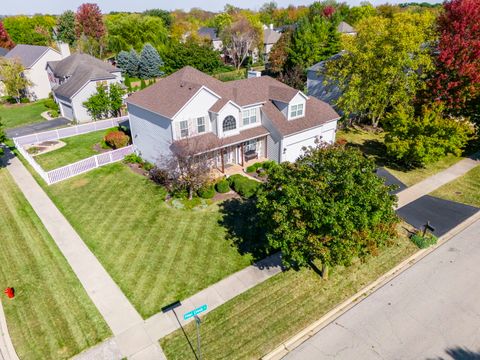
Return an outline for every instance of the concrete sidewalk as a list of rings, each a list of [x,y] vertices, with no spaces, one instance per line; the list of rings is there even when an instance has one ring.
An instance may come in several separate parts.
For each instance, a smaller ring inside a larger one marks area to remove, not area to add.
[[[397,209],[402,207],[429,193],[463,175],[480,164],[479,160],[467,158],[460,161],[454,165],[404,190],[397,193],[398,201]]]
[[[3,311],[3,307],[0,299],[0,360],[19,360],[12,343],[8,330],[5,315]]]
[[[9,150],[5,149],[6,155],[7,169],[37,214],[68,262],[89,296],[114,334],[122,356],[145,360],[165,358],[157,341],[148,337],[144,328],[144,321],[120,289],[62,214],[24,166]]]

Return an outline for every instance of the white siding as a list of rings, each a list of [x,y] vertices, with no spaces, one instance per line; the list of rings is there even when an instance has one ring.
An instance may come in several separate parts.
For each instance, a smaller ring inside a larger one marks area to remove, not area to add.
[[[97,81],[103,81],[101,80],[96,80],[94,81],[90,81],[76,94],[71,98],[72,108],[73,106],[74,119],[78,122],[83,123],[93,121],[83,104],[90,96],[96,93]],[[108,85],[120,82],[116,79],[106,79]]]
[[[46,65],[48,61],[58,61],[62,59],[62,56],[57,52],[50,48],[30,69],[25,70],[24,74],[28,79],[32,81],[33,85],[28,89],[37,99],[41,99],[48,98],[51,91],[50,83],[46,69]]]
[[[218,115],[217,128],[217,133],[220,138],[223,137],[238,134],[240,130],[241,112],[238,108],[230,103],[227,103],[219,113]],[[236,121],[236,129],[225,133],[223,131],[223,120],[228,116],[233,116]]]
[[[294,105],[303,104],[303,115],[299,117],[303,117],[305,115],[306,105],[306,100],[304,96],[300,93],[298,93],[290,102],[288,108],[288,119],[290,119],[291,111],[291,106]],[[299,118],[297,117],[296,117],[292,119]]]
[[[337,121],[333,121],[323,125],[323,126],[301,132],[284,138],[281,145],[281,161],[287,161],[294,162],[299,156],[303,154],[303,147],[316,146],[316,138],[329,143],[333,143],[335,139],[335,133]]]
[[[172,120],[157,114],[151,112],[131,104],[128,104],[129,118],[132,140],[135,150],[143,159],[152,163],[156,163],[163,157],[168,157],[171,153],[170,147],[173,141]]]
[[[278,162],[280,161],[280,149],[281,141],[279,140],[275,141],[269,134],[267,137],[267,153],[266,155],[269,160],[272,160]]]

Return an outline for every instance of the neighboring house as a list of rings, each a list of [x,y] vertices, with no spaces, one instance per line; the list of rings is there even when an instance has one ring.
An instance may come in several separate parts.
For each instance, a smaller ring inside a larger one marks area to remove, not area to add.
[[[132,139],[136,152],[145,160],[154,163],[171,154],[176,147],[186,147],[196,154],[203,154],[211,160],[212,166],[223,172],[227,166],[235,164],[244,165],[246,161],[258,158],[266,158],[279,162],[296,160],[306,146],[315,146],[317,139],[329,143],[334,143],[339,115],[327,104],[290,87],[268,76],[226,82],[222,82],[191,67],[185,67],[155,84],[130,96],[126,101],[128,106]]]
[[[325,84],[325,78],[324,74],[325,66],[328,61],[336,60],[342,56],[343,52],[341,52],[325,60],[320,62],[314,65],[307,69],[307,92],[309,96],[313,96],[320,100],[325,102],[336,108],[336,103],[340,96],[341,92],[339,88],[335,84],[329,83]]]
[[[356,35],[356,31],[352,26],[347,23],[343,21],[339,23],[339,24],[337,27],[337,31],[342,34],[351,35]]]
[[[217,32],[215,28],[207,27],[200,27],[198,31],[197,32],[198,36],[199,36],[206,39],[206,40],[210,42],[214,50],[221,51],[223,50],[223,43],[222,41],[218,36]]]
[[[273,24],[270,24],[269,28],[265,25],[264,24],[263,35],[263,57],[265,62],[269,62],[269,55],[272,48],[279,40],[282,34],[279,32],[273,29]]]
[[[48,98],[51,91],[50,84],[47,73],[45,70],[47,62],[54,61],[58,61],[69,55],[69,51],[63,53],[46,46],[40,46],[19,44],[17,45],[5,55],[5,58],[12,59],[18,59],[25,68],[24,75],[34,84],[27,89],[27,95],[30,100],[34,100]],[[65,51],[68,49],[68,44],[66,47],[60,48]]]
[[[47,63],[46,68],[55,99],[58,102],[62,117],[80,122],[93,121],[83,104],[92,95],[96,92],[97,85],[101,84],[107,86],[113,83],[121,83],[122,79],[121,70],[106,62],[100,60],[89,55],[80,53],[75,53],[60,61],[51,61]]]

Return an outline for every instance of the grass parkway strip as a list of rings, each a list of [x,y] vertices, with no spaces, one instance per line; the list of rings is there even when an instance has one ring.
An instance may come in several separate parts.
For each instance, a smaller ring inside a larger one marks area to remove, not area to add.
[[[2,300],[10,334],[17,353],[21,359],[66,359],[101,341],[110,335],[109,329],[38,217],[21,192],[6,169],[0,167],[0,226],[2,237],[0,244],[0,287],[2,291],[8,286],[13,286],[17,292],[15,298]]]

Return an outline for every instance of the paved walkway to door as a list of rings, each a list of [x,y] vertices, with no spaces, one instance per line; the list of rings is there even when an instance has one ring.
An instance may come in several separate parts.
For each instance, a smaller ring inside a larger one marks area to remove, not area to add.
[[[467,158],[462,160],[450,167],[404,190],[397,193],[398,201],[397,209],[402,207],[429,193],[463,175],[480,164],[480,160],[469,158]]]
[[[132,359],[143,360],[166,359],[156,339],[151,339],[146,332],[143,319],[116,284],[70,224],[61,213],[18,158],[6,149],[7,169],[51,235],[53,239],[67,260],[89,296],[100,312],[114,335],[122,356]]]

